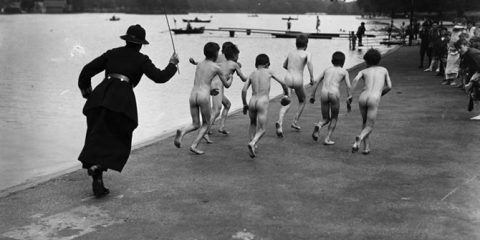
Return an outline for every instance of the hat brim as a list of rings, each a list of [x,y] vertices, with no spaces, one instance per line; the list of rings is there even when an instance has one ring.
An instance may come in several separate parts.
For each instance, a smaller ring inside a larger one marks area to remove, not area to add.
[[[133,36],[129,35],[123,35],[121,36],[120,37],[120,38],[126,41],[138,44],[142,44],[145,45],[149,44],[149,42],[145,40],[138,39]]]

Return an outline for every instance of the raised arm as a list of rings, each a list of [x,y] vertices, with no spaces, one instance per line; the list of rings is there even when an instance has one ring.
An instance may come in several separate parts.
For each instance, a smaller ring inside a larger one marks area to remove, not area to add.
[[[382,89],[382,94],[381,94],[382,96],[386,94],[391,90],[392,86],[391,79],[390,79],[388,71],[386,69],[385,78],[385,86],[383,90]]]
[[[313,103],[315,102],[315,98],[317,89],[319,86],[321,81],[323,81],[324,77],[325,71],[321,71],[323,72],[318,76],[317,77],[314,81],[315,83],[316,81],[316,84],[313,89],[311,95],[310,99],[310,103],[314,104]]]
[[[310,53],[307,53],[307,67],[309,72],[310,78],[310,85],[314,85],[314,79],[313,68],[312,57]]]
[[[285,97],[286,96],[289,96],[289,91],[287,86],[282,79],[278,76],[277,75],[275,72],[271,71],[270,72],[270,76],[281,85],[284,92]]]
[[[177,70],[176,64],[177,65],[179,61],[177,53],[173,53],[166,68],[163,70],[160,69],[155,66],[150,59],[146,56],[145,62],[142,67],[142,69],[146,76],[152,80],[156,83],[164,83],[170,80],[175,74]]]

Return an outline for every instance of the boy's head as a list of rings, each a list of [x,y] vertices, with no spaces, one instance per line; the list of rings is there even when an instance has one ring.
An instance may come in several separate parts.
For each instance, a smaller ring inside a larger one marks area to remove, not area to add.
[[[457,50],[463,55],[464,54],[468,51],[470,44],[470,43],[467,39],[463,38],[461,38],[455,42],[454,45]]]
[[[375,49],[371,48],[372,49],[369,49],[363,57],[367,65],[370,66],[378,65],[379,64],[381,59],[381,55],[379,51]]]
[[[218,56],[218,53],[220,49],[219,45],[216,43],[212,42],[208,42],[204,47],[204,54],[207,60],[208,59],[213,61],[217,61],[216,60]]]
[[[299,48],[307,48],[308,44],[308,36],[305,34],[301,34],[296,37],[296,47]]]
[[[223,49],[222,50],[223,54],[224,54],[226,59],[229,60],[236,61],[238,60],[239,50],[237,46],[233,44],[231,44],[229,45]]]
[[[331,62],[334,66],[338,66],[343,67],[345,60],[345,56],[343,52],[338,51],[334,53],[333,53]]]
[[[225,53],[225,50],[229,47],[235,44],[231,43],[233,42],[228,41],[226,43],[225,41],[222,45],[222,49],[221,52],[224,53]]]
[[[263,66],[268,67],[270,64],[269,57],[265,54],[260,54],[258,55],[257,55],[255,63],[255,67]]]

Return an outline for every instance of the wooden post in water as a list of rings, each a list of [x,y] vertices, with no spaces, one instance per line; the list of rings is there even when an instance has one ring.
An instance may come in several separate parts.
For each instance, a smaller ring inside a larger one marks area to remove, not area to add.
[[[229,31],[229,35],[230,37],[234,37],[235,35],[235,31]]]

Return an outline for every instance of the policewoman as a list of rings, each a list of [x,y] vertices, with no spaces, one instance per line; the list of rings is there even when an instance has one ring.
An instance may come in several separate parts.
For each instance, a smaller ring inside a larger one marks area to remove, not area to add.
[[[87,117],[87,129],[85,143],[78,159],[93,179],[92,187],[94,195],[98,197],[108,194],[109,190],[104,186],[102,174],[109,169],[121,172],[127,161],[130,154],[132,141],[132,134],[138,123],[136,102],[134,89],[144,74],[156,83],[164,83],[170,80],[177,71],[178,57],[175,52],[171,57],[169,63],[164,70],[157,68],[148,57],[140,52],[143,45],[150,43],[145,39],[146,35],[145,29],[137,24],[129,27],[125,35],[119,37],[127,42],[125,46],[112,49],[107,51],[84,66],[79,76],[78,85],[83,97],[87,99],[82,112]],[[92,92],[91,78],[100,72],[104,72],[105,78]]]

